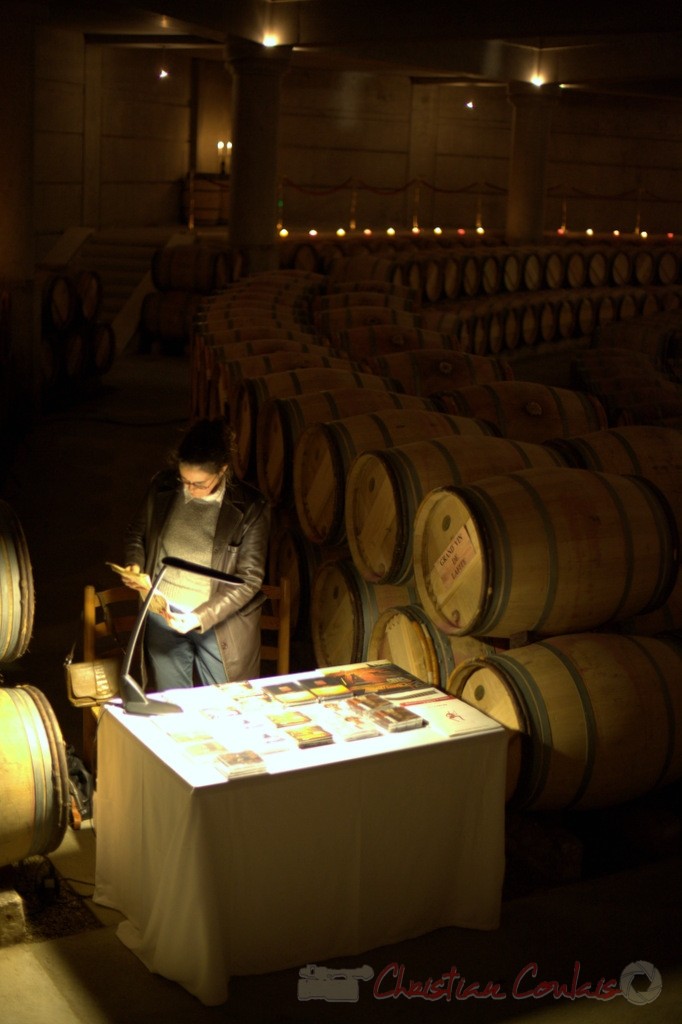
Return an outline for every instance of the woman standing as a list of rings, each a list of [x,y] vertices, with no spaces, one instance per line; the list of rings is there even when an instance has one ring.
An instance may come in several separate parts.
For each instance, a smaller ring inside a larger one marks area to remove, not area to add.
[[[207,577],[168,567],[158,589],[170,605],[168,617],[151,612],[145,626],[144,650],[152,678],[149,688],[163,690],[258,677],[259,673],[261,586],[264,576],[270,524],[270,509],[264,497],[252,486],[234,479],[231,471],[233,436],[224,420],[201,420],[192,425],[171,455],[171,468],[154,475],[141,509],[128,528],[125,559],[127,569],[155,578],[164,557],[171,556],[238,576],[245,582],[240,586],[226,586]]]

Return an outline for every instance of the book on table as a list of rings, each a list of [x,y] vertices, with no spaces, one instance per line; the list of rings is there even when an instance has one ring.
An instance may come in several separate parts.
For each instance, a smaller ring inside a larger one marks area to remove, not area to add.
[[[485,731],[495,727],[496,723],[483,713],[460,699],[448,694],[444,694],[442,699],[437,701],[411,704],[409,709],[422,716],[428,726],[441,735],[449,737],[476,732]]]
[[[309,690],[314,696],[317,701],[324,702],[333,701],[349,697],[351,696],[351,692],[345,684],[333,681],[329,682],[323,679],[309,680],[307,685]]]
[[[311,722],[310,717],[301,711],[293,709],[273,713],[267,715],[267,719],[278,728],[290,728],[295,726],[307,724]]]
[[[216,766],[229,778],[248,775],[261,774],[267,772],[267,765],[261,756],[254,750],[247,749],[239,751],[226,751],[218,756],[216,760]]]

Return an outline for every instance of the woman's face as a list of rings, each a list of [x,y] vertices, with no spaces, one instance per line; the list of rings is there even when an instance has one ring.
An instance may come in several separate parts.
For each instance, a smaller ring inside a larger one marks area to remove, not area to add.
[[[212,472],[210,468],[180,462],[178,470],[179,478],[186,492],[194,498],[205,498],[212,494],[221,484],[227,470],[227,466],[220,467],[218,471]]]

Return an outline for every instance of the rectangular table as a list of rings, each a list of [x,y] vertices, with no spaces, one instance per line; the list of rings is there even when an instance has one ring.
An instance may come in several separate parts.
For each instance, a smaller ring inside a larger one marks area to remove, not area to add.
[[[175,980],[209,1006],[226,1001],[229,975],[264,973],[364,951],[449,926],[489,929],[498,927],[504,869],[504,815],[507,737],[505,729],[461,701],[462,732],[448,739],[430,728],[267,756],[269,774],[226,780],[210,762],[193,762],[166,733],[159,719],[131,716],[115,705],[107,705],[99,725],[96,810],[97,848],[95,902],[118,909],[125,917],[116,934],[153,971]],[[218,698],[218,687],[168,692],[168,698],[184,707],[173,726],[191,721],[201,707]]]

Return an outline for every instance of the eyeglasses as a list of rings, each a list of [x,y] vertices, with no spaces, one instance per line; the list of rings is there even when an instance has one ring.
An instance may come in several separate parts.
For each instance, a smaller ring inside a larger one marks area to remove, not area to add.
[[[207,481],[190,481],[186,480],[180,476],[178,476],[178,481],[189,490],[204,491],[211,489],[219,478],[220,474],[216,473]]]

